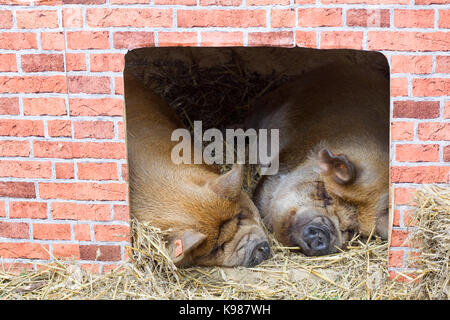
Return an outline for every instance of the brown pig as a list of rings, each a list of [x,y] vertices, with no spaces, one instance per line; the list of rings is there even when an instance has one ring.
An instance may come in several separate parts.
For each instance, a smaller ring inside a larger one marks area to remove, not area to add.
[[[178,266],[202,265],[207,266],[217,265],[222,266],[255,266],[270,256],[269,246],[258,211],[249,197],[241,191],[243,175],[242,165],[236,165],[226,174],[220,175],[214,167],[204,164],[176,164],[171,161],[171,150],[177,142],[171,141],[171,135],[174,130],[183,126],[170,107],[162,98],[144,89],[142,85],[127,69],[124,74],[125,88],[127,140],[129,167],[130,203],[132,215],[140,221],[149,221],[153,225],[168,232],[168,249],[174,262]]]
[[[389,141],[389,79],[386,66],[365,67],[347,64],[330,64],[310,71],[306,74],[258,99],[246,121],[246,128],[264,129],[279,129],[279,150],[278,157],[280,169],[276,175],[263,176],[256,189],[253,198],[267,227],[281,243],[287,246],[298,246],[305,255],[323,255],[336,252],[354,231],[368,237],[372,230],[384,239],[388,237]]]

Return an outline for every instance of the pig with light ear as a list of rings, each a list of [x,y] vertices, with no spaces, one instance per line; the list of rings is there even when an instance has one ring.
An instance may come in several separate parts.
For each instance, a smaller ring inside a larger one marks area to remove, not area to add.
[[[241,191],[243,175],[243,165],[234,165],[231,171],[220,175],[215,167],[204,164],[176,164],[171,161],[171,150],[177,143],[170,140],[173,130],[184,127],[170,107],[163,99],[144,87],[129,71],[125,70],[124,76],[125,88],[127,142],[131,214],[140,221],[149,221],[152,225],[168,232],[167,244],[170,255],[177,266],[203,265],[208,266],[255,266],[270,256],[270,250],[267,238],[257,209],[249,197]]]
[[[311,71],[263,96],[254,104],[246,123],[246,128],[265,129],[279,129],[279,153],[273,156],[278,157],[280,169],[276,175],[263,176],[256,188],[253,198],[267,227],[283,245],[300,247],[305,255],[323,255],[335,252],[341,247],[352,233],[358,232],[363,236],[369,236],[372,232],[386,239],[388,235],[389,145],[389,79],[386,75],[387,65],[365,67],[347,64],[330,64]]]

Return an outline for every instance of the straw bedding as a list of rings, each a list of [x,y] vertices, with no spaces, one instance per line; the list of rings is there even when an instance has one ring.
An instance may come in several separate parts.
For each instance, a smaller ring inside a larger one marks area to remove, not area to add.
[[[417,248],[422,254],[414,259],[415,271],[403,275],[412,279],[403,282],[393,281],[388,278],[387,263],[388,244],[377,238],[363,239],[356,237],[349,242],[345,251],[323,257],[306,257],[294,250],[280,246],[270,234],[273,256],[254,268],[244,268],[198,267],[183,269],[176,268],[167,257],[163,233],[150,225],[132,220],[133,244],[129,249],[130,260],[112,272],[101,275],[82,270],[77,264],[69,261],[56,261],[39,270],[20,274],[9,272],[5,270],[0,270],[0,299],[7,299],[378,299],[449,299],[450,187],[424,186],[416,195],[416,208],[412,215],[416,225],[411,230],[411,239],[422,239]]]
[[[292,248],[284,248],[269,234],[271,245],[272,257],[256,267],[246,268],[195,267],[184,269],[177,269],[170,260],[165,248],[164,233],[150,225],[131,219],[132,241],[128,254],[130,259],[114,271],[101,275],[81,269],[75,262],[57,260],[37,270],[18,274],[0,267],[0,299],[418,299],[448,299],[449,295],[450,205],[450,188],[431,186],[418,191],[413,216],[416,225],[411,229],[411,239],[419,243],[417,248],[422,254],[413,261],[415,269],[414,276],[422,281],[414,281],[410,275],[403,275],[412,281],[400,282],[389,280],[387,266],[388,244],[373,236],[366,239],[355,236],[347,245],[345,250],[335,254],[321,257],[306,257]],[[253,99],[273,89],[290,78],[274,74],[264,76],[248,72],[238,64],[232,63],[203,70],[197,66],[169,63],[161,63],[141,68],[142,79],[152,89],[164,96],[181,117],[188,127],[197,119],[203,120],[204,128],[213,127],[223,128],[241,122]],[[244,180],[244,188],[250,195],[258,180],[258,169],[254,166],[247,166],[247,176]],[[219,106],[213,112],[206,106]],[[223,172],[229,167],[221,166]]]

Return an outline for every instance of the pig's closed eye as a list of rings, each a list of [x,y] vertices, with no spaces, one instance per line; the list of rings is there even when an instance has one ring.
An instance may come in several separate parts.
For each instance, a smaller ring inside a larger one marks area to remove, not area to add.
[[[245,217],[242,211],[236,216],[234,217],[237,218],[238,222],[238,225],[240,225],[241,220],[245,218]]]

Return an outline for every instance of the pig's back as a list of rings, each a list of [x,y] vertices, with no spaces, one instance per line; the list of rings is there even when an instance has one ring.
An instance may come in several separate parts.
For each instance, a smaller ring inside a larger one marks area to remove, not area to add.
[[[246,128],[255,128],[280,129],[280,162],[285,166],[289,166],[291,158],[294,165],[301,161],[315,145],[324,140],[333,144],[333,141],[342,141],[346,139],[358,140],[388,146],[389,140],[389,81],[384,73],[375,69],[369,71],[358,66],[336,65],[329,65],[314,70],[292,82],[277,89],[256,102],[246,123]]]

